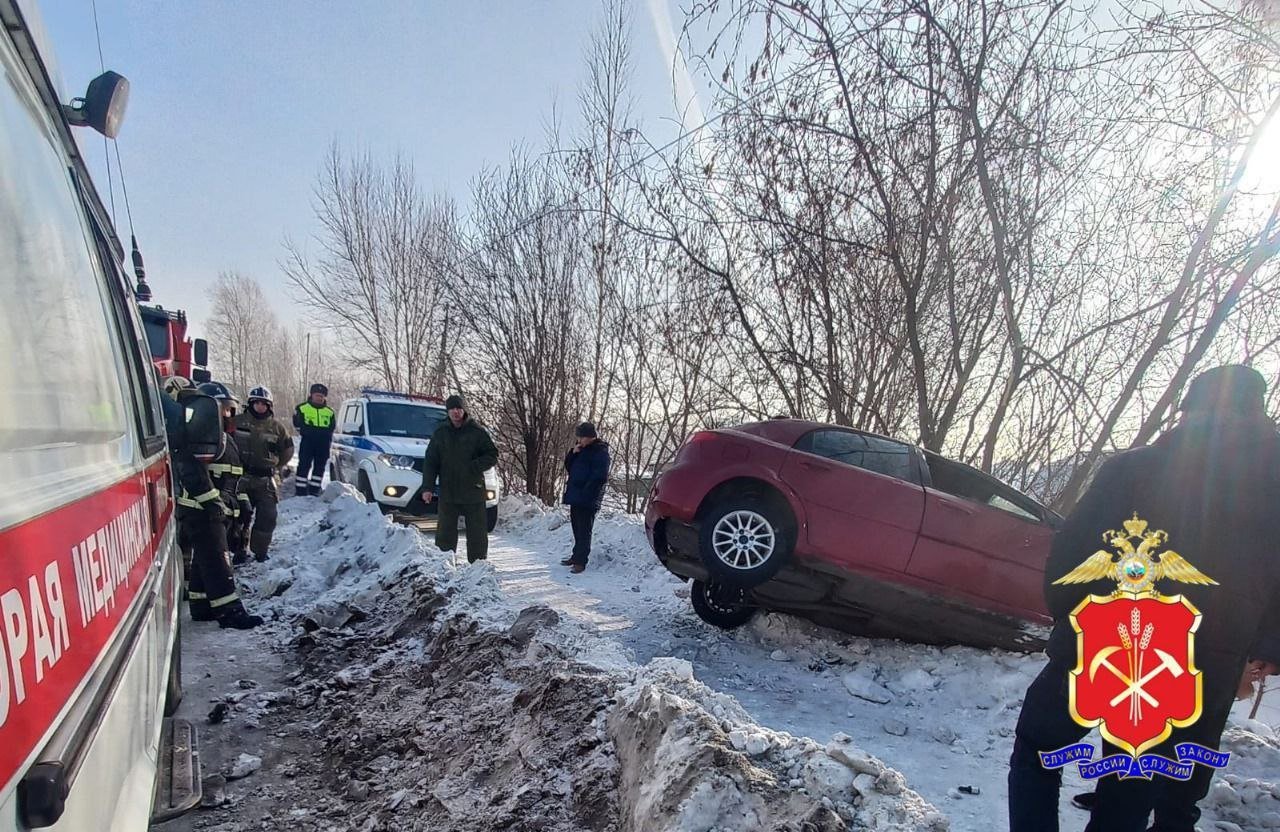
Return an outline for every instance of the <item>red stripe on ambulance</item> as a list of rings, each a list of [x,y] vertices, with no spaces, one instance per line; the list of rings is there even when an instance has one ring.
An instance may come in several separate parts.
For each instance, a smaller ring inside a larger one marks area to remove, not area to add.
[[[165,502],[158,506],[159,521],[153,528],[146,483],[151,480],[160,494],[165,492],[166,465],[162,463],[111,487],[0,533],[0,791],[6,790],[25,765],[120,626],[154,562],[159,536],[172,511]]]

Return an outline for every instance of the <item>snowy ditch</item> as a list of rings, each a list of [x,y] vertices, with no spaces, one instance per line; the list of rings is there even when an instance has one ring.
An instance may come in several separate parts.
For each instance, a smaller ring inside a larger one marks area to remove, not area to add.
[[[746,830],[987,830],[1004,826],[1003,768],[1020,697],[1040,658],[843,637],[785,616],[769,615],[730,635],[692,620],[685,587],[665,573],[648,552],[636,519],[607,513],[599,522],[592,568],[567,589],[526,558],[557,561],[569,537],[559,512],[508,499],[490,563],[471,565],[440,552],[413,529],[395,526],[344,486],[330,485],[322,500],[285,500],[272,561],[242,574],[255,606],[273,621],[254,635],[263,651],[278,651],[290,672],[276,690],[235,689],[218,698],[244,728],[269,735],[276,750],[259,772],[226,788],[241,803],[256,778],[261,825],[238,812],[204,812],[184,828],[209,830],[286,829],[295,832],[506,829],[719,832]],[[1229,730],[1225,746],[1237,756],[1210,796],[1202,829],[1280,829],[1280,743],[1267,725],[1240,721]],[[1062,829],[1082,829],[1087,816],[1067,808]]]

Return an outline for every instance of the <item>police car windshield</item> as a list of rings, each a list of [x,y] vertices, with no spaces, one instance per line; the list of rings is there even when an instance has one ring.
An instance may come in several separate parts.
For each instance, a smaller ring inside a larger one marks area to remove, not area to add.
[[[437,409],[414,405],[379,402],[369,402],[367,406],[368,422],[368,434],[379,436],[400,436],[424,439],[429,439],[437,426],[445,416],[444,412]]]

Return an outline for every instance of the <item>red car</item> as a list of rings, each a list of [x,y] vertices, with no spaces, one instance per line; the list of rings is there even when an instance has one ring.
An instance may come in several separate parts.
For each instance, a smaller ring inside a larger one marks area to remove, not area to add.
[[[651,488],[645,528],[661,563],[682,579],[691,579],[694,610],[706,621],[727,628],[744,624],[758,608],[784,611],[859,634],[1022,650],[1043,646],[1042,626],[1051,623],[1043,603],[1043,569],[1060,516],[1025,494],[974,468],[886,437],[821,423],[783,419],[694,434]]]

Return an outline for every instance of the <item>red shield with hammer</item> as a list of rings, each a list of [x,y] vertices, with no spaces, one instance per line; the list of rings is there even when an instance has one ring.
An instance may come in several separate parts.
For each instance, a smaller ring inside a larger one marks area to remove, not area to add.
[[[1092,596],[1081,603],[1070,616],[1078,637],[1078,663],[1070,679],[1070,705],[1072,717],[1083,726],[1099,728],[1105,739],[1136,757],[1167,739],[1174,728],[1188,726],[1199,718],[1202,705],[1202,675],[1194,666],[1194,634],[1200,623],[1200,612],[1184,597],[1123,593],[1110,597]]]

